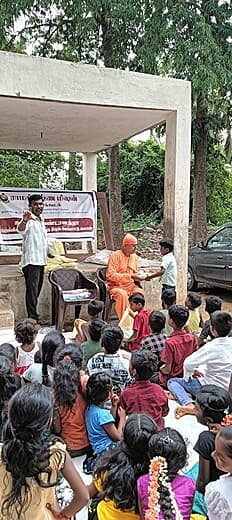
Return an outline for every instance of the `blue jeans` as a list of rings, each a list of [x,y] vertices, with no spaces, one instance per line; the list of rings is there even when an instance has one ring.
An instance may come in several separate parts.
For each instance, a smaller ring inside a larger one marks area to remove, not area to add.
[[[198,379],[196,378],[191,378],[187,381],[186,381],[182,378],[172,378],[167,382],[167,386],[170,392],[174,395],[176,399],[181,405],[185,405],[190,403],[194,401],[189,397],[188,393],[189,393],[194,397],[196,397],[197,393],[201,390],[202,386]]]

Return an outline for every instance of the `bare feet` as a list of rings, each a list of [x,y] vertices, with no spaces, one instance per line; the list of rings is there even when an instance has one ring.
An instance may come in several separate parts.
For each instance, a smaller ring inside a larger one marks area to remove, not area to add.
[[[189,403],[189,404],[177,407],[175,411],[175,418],[178,419],[179,419],[185,415],[195,415],[195,406],[193,403]]]

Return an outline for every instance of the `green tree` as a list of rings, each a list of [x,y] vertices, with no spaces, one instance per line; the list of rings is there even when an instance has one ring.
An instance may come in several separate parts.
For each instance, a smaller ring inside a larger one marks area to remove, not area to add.
[[[26,23],[21,33],[32,45],[34,54],[64,59],[72,61],[82,61],[96,64],[101,60],[106,67],[125,68],[130,66],[136,39],[140,29],[143,6],[143,2],[135,2],[131,0],[79,0],[75,2],[71,0],[61,0],[51,3],[46,0],[42,0],[38,3],[31,0],[25,3],[23,11]],[[120,175],[118,158],[119,154],[118,147],[114,146],[109,152],[109,166],[110,170],[109,183],[109,199],[110,215],[115,245],[117,248],[121,241],[123,230],[123,223],[121,205]]]
[[[231,166],[228,165],[227,158],[222,146],[216,145],[210,150],[209,154],[207,170],[207,181],[208,201],[207,199],[208,219],[211,225],[220,225],[231,220],[232,210],[232,200],[231,196],[232,190],[232,171]]]
[[[65,159],[60,153],[56,152],[45,153],[41,152],[15,151],[0,151],[0,185],[6,187],[44,188],[63,188],[64,168]]]
[[[230,44],[232,7],[230,3],[217,0],[179,0],[175,2],[171,0],[145,0],[144,19],[144,31],[137,44],[135,66],[140,71],[173,76],[178,78],[191,80],[192,84],[193,136],[194,173],[192,222],[193,228],[193,237],[195,242],[205,236],[207,220],[206,215],[206,179],[210,132],[215,132],[215,121],[217,133],[223,128],[227,128],[225,121],[231,117],[230,92],[232,80],[232,53]],[[213,119],[213,129],[211,125]]]

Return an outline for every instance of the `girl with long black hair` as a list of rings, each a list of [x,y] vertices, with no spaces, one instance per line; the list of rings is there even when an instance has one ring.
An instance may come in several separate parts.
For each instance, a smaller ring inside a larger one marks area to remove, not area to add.
[[[55,367],[53,389],[55,402],[54,412],[53,429],[64,441],[71,456],[74,457],[92,452],[88,439],[85,422],[85,418],[86,402],[83,395],[80,372],[82,365],[82,353],[80,348],[72,344],[68,344],[57,350],[54,357],[54,361]]]
[[[137,500],[136,481],[141,475],[147,472],[149,467],[148,448],[148,444],[151,437],[156,431],[157,427],[153,419],[144,414],[133,414],[128,417],[124,428],[122,441],[115,447],[106,452],[98,461],[94,473],[93,483],[89,486],[90,496],[93,497],[100,492],[99,499],[95,514],[91,517],[100,520],[139,520],[139,513]]]
[[[55,437],[44,438],[44,433],[52,420],[53,400],[50,390],[39,384],[25,385],[13,395],[9,403],[8,420],[1,449],[0,476],[1,485],[0,490],[0,520],[49,520],[53,518],[66,519],[73,515],[83,507],[88,502],[88,492],[78,473],[75,469],[63,443]],[[70,484],[73,491],[73,498],[70,504],[60,511],[56,503],[55,490],[59,470]]]
[[[189,520],[191,514],[193,501],[195,492],[195,482],[190,478],[177,474],[186,465],[187,457],[187,448],[184,440],[180,433],[171,428],[166,428],[154,434],[149,441],[149,454],[151,459],[150,463],[149,474],[145,474],[138,479],[137,485],[140,515],[142,520]]]

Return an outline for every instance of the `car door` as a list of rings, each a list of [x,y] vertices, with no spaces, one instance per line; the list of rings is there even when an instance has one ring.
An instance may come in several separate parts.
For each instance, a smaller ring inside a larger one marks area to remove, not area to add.
[[[227,277],[231,279],[231,286],[232,284],[232,226],[226,226],[218,231],[212,236],[206,242],[197,259],[197,278],[200,280],[223,285],[227,285]]]

